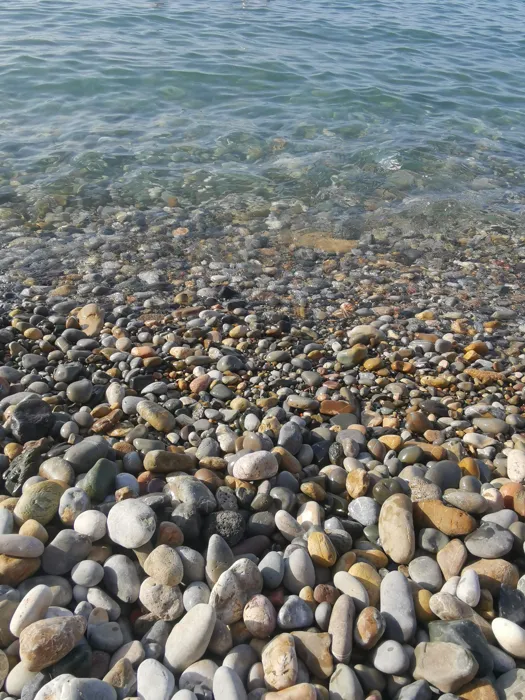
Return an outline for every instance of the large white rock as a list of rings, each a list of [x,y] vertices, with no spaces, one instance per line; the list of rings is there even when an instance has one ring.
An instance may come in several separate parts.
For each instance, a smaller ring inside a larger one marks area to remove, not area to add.
[[[210,604],[198,604],[189,611],[180,622],[175,625],[167,640],[165,650],[164,663],[174,674],[180,674],[189,666],[200,659],[205,653],[214,630],[216,619],[215,609]]]
[[[517,624],[507,619],[499,617],[492,620],[492,630],[499,645],[508,653],[517,658],[525,659],[525,630]]]
[[[263,450],[259,450],[245,455],[241,457],[234,463],[233,470],[233,476],[238,479],[251,481],[256,480],[268,479],[276,475],[278,471],[278,463],[274,454]]]
[[[142,700],[171,700],[175,686],[175,680],[173,674],[160,662],[154,659],[145,659],[139,666],[137,672],[137,695]]]
[[[112,541],[128,549],[136,549],[142,546],[151,540],[156,528],[156,519],[153,510],[145,504],[135,499],[127,499],[117,503],[111,508],[107,520],[107,527],[109,536]]]
[[[521,483],[525,482],[525,452],[515,449],[513,449],[508,452],[507,459],[507,475],[510,480],[514,482]]]

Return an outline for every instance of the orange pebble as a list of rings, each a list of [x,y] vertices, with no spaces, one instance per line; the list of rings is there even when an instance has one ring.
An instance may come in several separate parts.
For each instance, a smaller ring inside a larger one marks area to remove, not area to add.
[[[147,358],[156,356],[156,353],[153,347],[147,346],[138,346],[131,349],[131,354],[135,357]]]
[[[466,457],[459,462],[459,466],[464,476],[468,476],[469,475],[478,478],[480,477],[480,470],[476,460],[470,457]]]

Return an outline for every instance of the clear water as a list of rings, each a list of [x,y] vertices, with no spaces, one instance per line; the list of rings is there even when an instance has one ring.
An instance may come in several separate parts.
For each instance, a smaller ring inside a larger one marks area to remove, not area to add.
[[[3,0],[0,4],[0,204],[32,205],[50,194],[67,207],[93,207],[109,202],[155,207],[175,197],[187,204],[202,204],[232,193],[274,200],[298,198],[305,206],[321,201],[344,203],[351,211],[416,216],[432,209],[434,223],[447,218],[510,221],[522,220],[525,205],[525,3],[521,0],[215,0]]]

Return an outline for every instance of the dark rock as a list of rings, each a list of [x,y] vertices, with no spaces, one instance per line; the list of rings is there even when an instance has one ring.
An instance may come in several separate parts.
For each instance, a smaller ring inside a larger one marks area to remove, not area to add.
[[[42,441],[40,445],[24,450],[21,454],[14,458],[9,467],[3,474],[6,490],[13,496],[20,496],[22,492],[22,486],[29,478],[37,475],[42,459],[42,453],[48,445],[47,441]]]
[[[518,589],[514,589],[503,583],[500,588],[498,606],[499,616],[512,621],[518,624],[525,622],[525,595]]]
[[[47,436],[53,424],[53,417],[51,407],[39,398],[29,398],[17,405],[11,416],[11,431],[16,440],[23,444],[29,441],[37,440]]]
[[[245,521],[240,513],[232,511],[219,511],[221,512],[212,513],[207,519],[204,531],[205,537],[208,541],[212,534],[217,534],[224,538],[229,545],[233,546],[239,543],[243,536],[245,529]]]

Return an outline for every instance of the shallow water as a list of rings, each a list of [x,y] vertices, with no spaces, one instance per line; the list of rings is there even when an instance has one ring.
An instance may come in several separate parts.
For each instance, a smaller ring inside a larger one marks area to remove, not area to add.
[[[382,219],[386,213],[419,225],[450,226],[522,221],[525,205],[523,170],[525,159],[525,4],[520,0],[466,0],[305,0],[296,3],[283,0],[89,0],[4,0],[0,5],[0,155],[0,204],[27,207],[52,194],[59,205],[88,209],[109,202],[147,207],[173,203],[172,196],[187,205],[202,204],[230,194],[255,195],[269,201],[298,198],[305,206],[322,203],[326,212],[334,205],[360,216]]]

